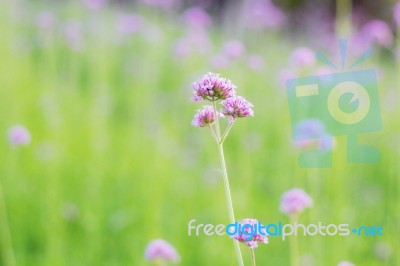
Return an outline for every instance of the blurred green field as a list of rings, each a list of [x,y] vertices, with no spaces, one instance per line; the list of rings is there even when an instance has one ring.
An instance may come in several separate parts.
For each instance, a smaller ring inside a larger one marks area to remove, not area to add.
[[[266,62],[264,70],[254,72],[241,60],[222,70],[213,69],[209,63],[212,55],[195,54],[186,58],[178,58],[172,53],[174,41],[185,32],[183,26],[163,13],[151,13],[148,9],[138,10],[153,27],[122,42],[117,41],[112,24],[116,10],[112,8],[97,11],[85,10],[77,4],[50,3],[45,6],[35,3],[0,1],[0,8],[0,157],[0,178],[17,265],[77,266],[82,265],[152,265],[144,259],[144,250],[150,240],[161,237],[174,245],[182,258],[181,265],[235,265],[236,261],[232,243],[227,237],[187,236],[187,224],[193,218],[199,223],[228,223],[223,183],[218,171],[219,165],[217,149],[207,129],[193,128],[190,124],[193,114],[201,105],[190,101],[191,83],[209,71],[217,71],[234,82],[243,96],[254,104],[255,117],[237,121],[226,142],[225,149],[236,219],[255,217],[264,222],[289,222],[287,217],[278,211],[281,194],[294,187],[303,187],[314,198],[314,207],[303,214],[300,219],[303,224],[322,222],[326,224],[379,225],[384,228],[384,236],[312,237],[298,237],[303,265],[330,266],[346,259],[359,266],[400,265],[400,204],[399,184],[400,164],[400,122],[398,71],[395,62],[383,52],[378,52],[361,67],[375,67],[382,73],[379,84],[383,129],[362,139],[377,146],[383,155],[381,163],[374,165],[352,165],[345,162],[345,140],[340,138],[334,154],[334,167],[330,169],[302,169],[297,166],[298,152],[292,147],[289,115],[286,95],[277,78],[280,70],[287,66],[290,53],[297,45],[308,45],[309,40],[291,39],[278,32],[267,33],[226,30],[222,27],[211,29],[212,50],[217,51],[223,42],[230,39],[242,39],[251,53],[260,54]],[[46,8],[56,10],[57,21],[80,20],[87,31],[82,50],[72,50],[65,42],[57,28],[47,32],[39,31],[33,22],[36,14]],[[269,245],[261,245],[256,251],[258,265],[290,265],[289,241],[283,241],[278,237],[271,237]],[[7,129],[14,124],[24,124],[32,133],[32,143],[26,147],[12,147],[7,140]],[[248,249],[242,246],[246,266],[250,263]],[[2,256],[0,264],[6,266]]]

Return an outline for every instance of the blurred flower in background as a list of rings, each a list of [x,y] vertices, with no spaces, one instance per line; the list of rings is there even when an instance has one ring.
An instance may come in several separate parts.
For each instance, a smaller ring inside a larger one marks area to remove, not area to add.
[[[184,12],[182,17],[184,22],[188,25],[192,27],[199,27],[203,28],[206,27],[211,26],[212,22],[212,19],[210,15],[203,9],[199,7],[191,7]]]
[[[179,263],[180,261],[180,257],[178,253],[174,247],[169,243],[166,241],[162,239],[158,239],[151,241],[148,245],[145,251],[145,258],[150,261],[155,262],[157,263],[158,261],[165,262]]]
[[[394,40],[393,34],[391,29],[387,23],[381,20],[379,20],[375,19],[370,21],[363,26],[360,33],[364,38],[368,46],[375,44],[382,47],[388,47],[392,45]]]
[[[106,5],[106,0],[83,0],[84,5],[88,8],[91,9],[99,9]]]
[[[309,118],[298,122],[295,127],[294,132],[294,143],[293,143],[296,148],[305,149],[314,148],[324,150],[332,150],[334,147],[334,139],[332,135],[327,132],[324,125],[320,120],[313,118]]]
[[[249,3],[245,10],[245,22],[248,28],[260,29],[264,28],[271,29],[277,28],[284,25],[287,19],[285,14],[280,8],[275,5],[269,0],[254,0],[249,2]]]
[[[336,266],[355,266],[355,265],[347,261],[343,261],[341,262]]]
[[[116,28],[118,32],[119,32],[123,35],[130,35],[139,31],[141,28],[143,24],[142,18],[139,15],[132,13],[128,14],[119,14],[117,18]]]
[[[313,201],[311,197],[302,189],[298,188],[294,188],[284,193],[281,199],[281,203],[280,208],[281,212],[286,213],[284,214],[291,215],[301,213],[305,208],[309,208],[313,205]]]
[[[8,138],[11,145],[16,146],[24,146],[28,145],[31,141],[31,135],[28,129],[22,125],[15,125],[11,127],[8,132]]]
[[[315,64],[316,62],[316,58],[314,53],[310,48],[304,47],[297,47],[292,53],[290,57],[290,62],[292,66],[293,67],[302,68],[311,66]]]

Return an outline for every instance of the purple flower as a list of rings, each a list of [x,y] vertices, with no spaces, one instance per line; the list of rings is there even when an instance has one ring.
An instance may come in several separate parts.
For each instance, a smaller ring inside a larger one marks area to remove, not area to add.
[[[264,65],[264,61],[262,57],[258,55],[250,55],[247,59],[247,61],[249,68],[255,71],[259,71],[263,69],[265,64]]]
[[[211,17],[202,8],[198,7],[191,7],[184,12],[183,17],[184,22],[191,26],[198,27],[203,27],[210,26],[212,22]]]
[[[184,58],[196,53],[205,54],[210,50],[211,46],[209,38],[207,32],[202,28],[190,28],[184,37],[183,37],[176,42],[174,46],[174,54],[180,58]]]
[[[324,134],[325,132],[325,127],[323,123],[319,120],[315,118],[308,118],[310,119],[305,119],[298,122],[295,127],[295,140],[299,140],[314,139],[318,138]]]
[[[37,25],[40,29],[44,30],[48,30],[52,29],[55,25],[55,18],[54,14],[50,11],[45,10],[38,13],[36,19]]]
[[[178,8],[180,5],[181,7],[182,1],[180,0],[141,0],[141,2],[149,6],[166,10],[170,10]]]
[[[250,116],[254,116],[253,108],[252,110],[253,105],[242,97],[240,96],[234,96],[236,97],[232,97],[225,100],[221,103],[223,108],[222,110],[222,114],[226,116],[230,116],[232,120],[236,118],[246,117]]]
[[[371,44],[375,43],[379,45],[379,46],[388,47],[392,44],[394,40],[392,31],[386,22],[379,20],[373,20],[365,24],[361,30],[361,34],[365,36],[366,40]]]
[[[236,87],[229,79],[222,78],[217,74],[211,73],[206,74],[203,78],[197,81],[192,84],[194,96],[193,95],[193,100],[195,101],[210,100],[208,101],[223,100],[232,97],[236,94]]]
[[[243,220],[239,223],[240,227],[241,230],[234,235],[233,238],[243,243],[253,249],[258,247],[258,242],[268,244],[268,240],[267,233],[264,229],[264,232],[260,232],[261,229],[257,228],[258,224],[259,226],[259,220],[255,219],[248,218]]]
[[[121,33],[125,35],[129,35],[139,31],[142,25],[142,21],[140,17],[138,15],[134,14],[120,14],[117,20],[117,30]]]
[[[251,1],[246,10],[245,18],[247,27],[252,28],[260,29],[261,28],[277,28],[281,26],[286,22],[287,18],[285,14],[283,13],[281,9],[276,6],[269,0],[265,1],[266,0],[254,0],[256,1]]]
[[[79,21],[68,21],[65,26],[64,31],[66,42],[70,47],[71,48],[75,50],[82,50],[84,45],[83,32],[83,27],[81,22]]]
[[[85,0],[83,1],[85,5],[85,6],[89,8],[90,9],[98,9],[102,7],[106,4],[106,0]]]
[[[292,66],[301,68],[303,67],[307,67],[312,65],[315,64],[316,60],[314,52],[310,49],[306,47],[297,47],[292,53],[290,59]]]
[[[281,212],[282,212],[289,215],[294,214],[301,213],[305,208],[310,207],[312,206],[313,202],[310,196],[303,190],[298,188],[294,188],[284,193],[281,199],[281,203],[280,208]]]
[[[22,146],[27,145],[29,144],[31,140],[31,136],[30,133],[27,128],[21,125],[14,125],[9,129],[8,134],[9,142],[14,146]]]
[[[297,123],[294,130],[294,147],[302,149],[314,148],[327,151],[332,150],[334,146],[334,141],[333,136],[325,131],[325,127],[323,123],[319,120],[314,118],[308,118],[310,119],[305,119]]]
[[[400,26],[400,2],[398,2],[394,7],[393,12],[393,16],[396,23],[399,28]]]
[[[230,59],[237,59],[244,55],[244,54],[246,51],[246,49],[242,42],[241,42],[237,40],[232,40],[227,42],[223,45],[222,52]]]
[[[343,261],[341,262],[336,266],[355,266],[355,265],[347,261]]]
[[[147,260],[151,261],[155,261],[160,260],[162,261],[178,263],[180,261],[180,257],[176,250],[171,244],[166,241],[162,239],[157,239],[152,241],[148,244],[148,245],[145,251],[145,256]]]
[[[215,114],[212,106],[208,105],[207,106],[203,106],[203,108],[198,110],[194,117],[192,121],[192,125],[196,127],[204,127],[211,124],[215,121]]]

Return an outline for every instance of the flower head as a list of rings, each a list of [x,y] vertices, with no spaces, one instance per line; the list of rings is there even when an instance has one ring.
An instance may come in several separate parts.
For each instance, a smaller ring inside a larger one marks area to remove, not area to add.
[[[29,144],[31,140],[31,136],[30,133],[27,128],[21,125],[14,125],[9,129],[8,134],[9,141],[12,145],[16,146],[20,146],[27,145]]]
[[[361,30],[361,34],[363,34],[368,44],[378,44],[379,46],[388,47],[393,43],[394,39],[393,34],[389,25],[385,22],[381,20],[372,20],[365,24]]]
[[[230,41],[229,41],[224,44],[222,49],[224,54],[230,59],[237,59],[241,57],[246,51],[246,49],[242,42],[241,42],[238,40],[232,40]]]
[[[343,261],[341,262],[336,266],[355,266],[355,265],[347,261]]]
[[[211,101],[220,100],[224,100],[228,98],[233,97],[236,93],[236,87],[230,80],[223,78],[216,74],[210,72],[201,79],[197,81],[192,84],[193,92],[194,95],[193,98],[194,101],[210,100]]]
[[[191,7],[184,12],[183,16],[184,22],[191,26],[198,27],[203,27],[211,25],[212,21],[212,20],[209,14],[203,9],[199,7]]]
[[[180,261],[180,257],[176,250],[171,244],[166,241],[162,239],[158,239],[151,241],[148,245],[145,251],[145,256],[147,260],[151,261],[155,261],[159,260],[177,263]]]
[[[249,218],[242,220],[240,223],[240,230],[232,237],[242,243],[243,243],[253,249],[258,247],[258,242],[268,244],[268,239],[266,231],[263,232],[259,231],[262,230],[256,227],[260,224],[259,223],[257,219],[254,219]]]
[[[394,19],[398,26],[400,26],[400,2],[397,2],[397,4],[395,4],[393,14]]]
[[[281,199],[281,203],[280,208],[281,212],[282,212],[289,215],[294,214],[301,213],[305,208],[310,207],[311,207],[313,203],[312,199],[303,189],[295,188],[284,193]]]
[[[227,99],[222,102],[222,114],[231,117],[231,119],[239,118],[243,117],[254,116],[253,108],[252,110],[253,105],[241,96],[236,96]]]
[[[298,122],[295,127],[294,132],[294,147],[302,149],[312,148],[316,148],[327,151],[332,150],[334,146],[333,136],[325,131],[325,127],[323,123],[319,120],[314,118],[308,118],[310,119],[305,119]]]
[[[312,65],[315,64],[316,60],[314,53],[312,50],[306,47],[297,47],[292,53],[290,59],[292,66],[301,68],[303,67],[307,67]]]
[[[198,110],[194,117],[192,121],[192,125],[196,127],[204,127],[211,124],[215,121],[215,114],[212,106],[208,105],[207,106],[203,106],[203,108]]]

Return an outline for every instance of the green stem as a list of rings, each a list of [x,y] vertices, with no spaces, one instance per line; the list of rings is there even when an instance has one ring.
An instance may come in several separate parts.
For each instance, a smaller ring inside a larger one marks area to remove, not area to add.
[[[250,254],[251,258],[252,266],[256,266],[256,262],[254,249],[252,248],[250,248]]]
[[[219,154],[220,161],[222,169],[226,200],[227,204],[230,223],[235,223],[235,219],[232,201],[229,182],[228,176],[225,159],[224,155],[223,144],[221,141],[218,141],[217,143]],[[244,266],[243,260],[240,248],[239,243],[238,241],[234,241],[234,246],[237,259],[238,263],[239,266]],[[216,119],[215,123],[216,131],[216,135],[218,139],[219,140],[221,140],[221,136],[219,124],[219,120],[217,112],[216,103],[217,102],[213,101],[213,106]]]
[[[297,235],[293,235],[290,239],[290,246],[291,262],[291,266],[298,266],[299,264],[299,259],[298,242]],[[292,226],[295,226],[295,224],[297,221],[297,217],[294,213],[294,215],[291,215],[290,219]]]
[[[10,266],[15,266],[16,264],[13,247],[12,244],[11,231],[9,225],[7,212],[4,194],[3,193],[2,185],[0,182],[0,238],[2,250],[2,258],[3,264],[1,265]]]
[[[235,119],[230,123],[229,124],[221,138],[220,143],[220,144],[224,144],[223,143],[227,136],[235,121]]]

